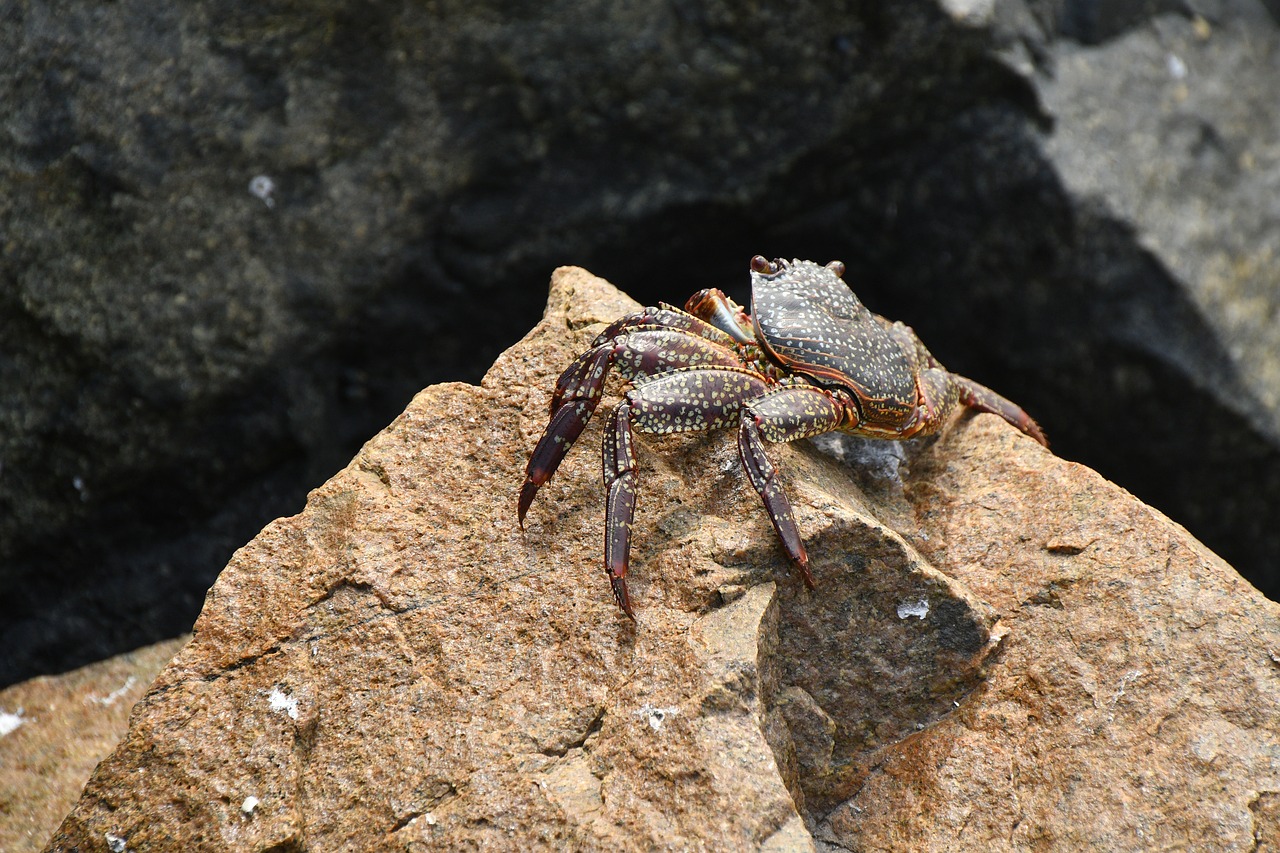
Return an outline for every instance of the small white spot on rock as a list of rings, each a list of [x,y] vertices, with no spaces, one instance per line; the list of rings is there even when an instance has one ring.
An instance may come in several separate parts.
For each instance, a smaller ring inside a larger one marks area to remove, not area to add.
[[[270,710],[274,712],[281,711],[285,711],[291,719],[298,720],[298,703],[297,699],[286,694],[278,688],[273,688],[268,697]]]
[[[927,599],[922,598],[914,602],[903,602],[898,605],[897,610],[897,614],[900,619],[905,619],[914,616],[922,620],[927,616],[930,608],[929,603]]]
[[[15,730],[26,721],[23,716],[23,708],[19,707],[15,713],[11,713],[4,711],[0,711],[0,736],[7,735]]]
[[[260,800],[255,796],[250,795],[246,797],[241,806],[240,809],[245,815],[251,815],[259,804]]]
[[[249,192],[256,197],[263,201],[268,208],[273,208],[275,203],[273,195],[275,191],[276,186],[272,178],[266,175],[257,175],[252,178],[249,184]]]
[[[678,713],[678,708],[674,707],[660,708],[647,703],[634,712],[635,715],[647,721],[650,727],[656,731],[660,730],[667,717]]]
[[[113,853],[123,853],[127,850],[126,841],[125,839],[112,833],[105,833],[105,838],[108,848]]]
[[[86,698],[86,702],[92,702],[106,706],[111,706],[123,696],[136,682],[136,677],[131,675],[122,686],[104,697],[100,697],[93,695]]]
[[[1170,53],[1167,57],[1167,66],[1168,72],[1173,79],[1178,80],[1183,80],[1187,75],[1187,66],[1177,55]]]

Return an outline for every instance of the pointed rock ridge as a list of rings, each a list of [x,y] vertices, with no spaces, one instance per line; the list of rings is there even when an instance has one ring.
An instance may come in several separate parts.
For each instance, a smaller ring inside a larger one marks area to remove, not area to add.
[[[1277,681],[1277,610],[1181,529],[1087,470],[1056,458],[994,417],[962,417],[939,439],[900,444],[834,440],[772,450],[786,471],[819,586],[809,592],[788,564],[726,433],[640,439],[640,488],[630,580],[638,624],[618,611],[600,569],[604,504],[597,465],[604,418],[596,418],[533,505],[522,533],[514,517],[525,461],[544,426],[554,378],[605,324],[637,306],[607,283],[578,268],[556,270],[544,320],[494,364],[480,385],[429,386],[341,472],[311,494],[302,513],[275,521],[236,554],[210,591],[192,638],[135,708],[128,736],[93,776],[49,848],[180,849],[203,845],[229,849],[623,848],[813,849],[822,842],[857,847],[1093,842],[1121,846],[1179,836],[1241,842],[1274,818]]]

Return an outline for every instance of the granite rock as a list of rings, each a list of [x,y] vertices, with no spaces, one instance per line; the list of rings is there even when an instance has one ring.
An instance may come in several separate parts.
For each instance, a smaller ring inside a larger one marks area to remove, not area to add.
[[[8,853],[27,853],[40,850],[76,800],[97,763],[113,751],[127,730],[130,710],[141,697],[160,670],[187,640],[179,637],[56,676],[41,676],[0,691],[0,848]]]
[[[480,846],[496,849],[827,849],[1077,848],[1082,843],[1128,850],[1181,841],[1242,850],[1276,830],[1280,612],[1180,527],[1082,466],[1059,459],[993,416],[961,416],[942,437],[905,444],[839,441],[774,449],[786,470],[819,587],[808,592],[788,564],[724,434],[642,439],[640,500],[631,580],[638,624],[617,610],[599,569],[603,504],[596,465],[599,418],[535,502],[523,533],[513,517],[525,459],[544,424],[549,389],[560,369],[608,321],[635,306],[626,296],[578,268],[556,271],[544,321],[497,360],[480,385],[432,385],[292,517],[278,519],[235,555],[210,591],[193,636],[133,711],[128,735],[96,771],[48,849],[96,849],[112,838],[129,849],[417,849]]]

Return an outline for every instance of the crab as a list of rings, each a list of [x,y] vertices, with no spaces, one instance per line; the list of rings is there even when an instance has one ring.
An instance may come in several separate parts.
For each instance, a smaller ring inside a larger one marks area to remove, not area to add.
[[[996,414],[1047,448],[1045,434],[1023,409],[985,386],[944,369],[909,327],[870,312],[843,281],[844,264],[753,257],[750,265],[752,313],[748,313],[717,288],[694,293],[683,310],[664,303],[625,316],[610,324],[559,378],[550,401],[550,421],[530,457],[517,507],[520,527],[540,487],[550,479],[598,407],[609,372],[618,372],[631,384],[605,428],[602,460],[606,499],[604,566],[618,607],[636,620],[626,580],[639,474],[633,433],[664,434],[737,428],[739,457],[785,550],[810,590],[815,584],[804,545],[777,469],[766,452],[766,443],[790,442],[835,431],[878,439],[905,440],[939,431],[958,405]]]

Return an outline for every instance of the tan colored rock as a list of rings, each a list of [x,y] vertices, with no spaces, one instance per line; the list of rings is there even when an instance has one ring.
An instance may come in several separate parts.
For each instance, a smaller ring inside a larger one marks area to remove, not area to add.
[[[156,644],[56,676],[43,676],[0,690],[0,850],[11,853],[41,850],[76,800],[97,763],[108,756],[127,731],[129,712],[164,665],[187,642],[185,637]]]
[[[171,849],[812,849],[830,843],[850,848],[1148,847],[1152,841],[1241,848],[1274,831],[1277,752],[1280,624],[1274,607],[1181,529],[1089,471],[1056,458],[994,417],[963,418],[940,440],[907,446],[848,441],[774,450],[793,477],[792,495],[820,586],[809,593],[786,561],[726,434],[644,439],[631,585],[638,626],[616,609],[602,572],[601,418],[592,424],[518,530],[514,509],[526,458],[543,427],[553,378],[605,323],[635,304],[583,270],[557,270],[545,320],[496,362],[480,386],[431,386],[294,517],[275,521],[234,557],[211,591],[193,637],[136,708],[127,738],[94,775],[50,849]]]
[[[1178,525],[1082,466],[1036,453],[990,418],[981,417],[948,435],[913,461],[909,491],[923,521],[921,549],[937,567],[1000,611],[1009,631],[980,689],[951,717],[888,749],[858,794],[827,818],[819,835],[871,847],[938,849],[1158,849],[1253,850],[1255,843],[1275,845],[1280,826],[1275,804],[1280,780],[1280,610]]]

